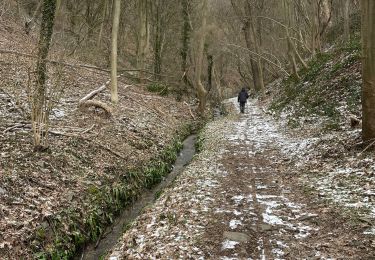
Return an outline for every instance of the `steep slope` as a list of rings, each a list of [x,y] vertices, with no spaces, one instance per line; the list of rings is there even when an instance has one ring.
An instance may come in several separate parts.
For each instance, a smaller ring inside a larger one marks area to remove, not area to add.
[[[290,77],[273,83],[272,87],[276,89],[268,103],[269,113],[280,119],[286,128],[294,130],[294,134],[305,139],[309,146],[303,151],[306,155],[306,162],[292,173],[299,177],[305,188],[305,192],[313,199],[337,207],[342,214],[349,218],[351,222],[366,228],[364,233],[373,237],[375,233],[374,225],[375,221],[374,199],[375,193],[375,172],[373,148],[373,143],[363,143],[361,137],[361,86],[362,82],[360,41],[358,35],[350,42],[343,46],[338,44],[333,46],[309,62],[309,69],[300,71],[301,80]]]
[[[299,71],[300,79],[293,77],[285,78],[281,82],[277,82],[276,88],[278,89],[271,104],[270,108],[275,114],[285,118],[291,127],[302,127],[307,123],[319,123],[321,130],[341,130],[348,129],[349,125],[348,122],[352,114],[359,118],[360,116],[360,108],[361,102],[360,97],[362,81],[360,55],[361,55],[359,39],[357,37],[345,46],[341,47],[334,47],[318,55],[308,63],[309,68]]]
[[[104,71],[79,66],[80,62],[72,59],[65,59],[63,63],[49,63],[48,68],[49,75],[48,84],[61,86],[62,95],[52,112],[51,117],[50,149],[43,153],[34,153],[32,146],[32,133],[29,118],[28,83],[35,59],[31,57],[36,49],[36,36],[24,34],[22,26],[10,20],[0,19],[0,190],[0,257],[7,259],[29,259],[33,257],[61,259],[70,256],[87,242],[99,239],[105,227],[113,221],[115,215],[125,206],[130,204],[142,190],[161,180],[169,170],[178,150],[181,146],[180,140],[192,131],[193,120],[188,106],[169,97],[161,97],[131,83],[124,78],[120,78],[119,87],[120,104],[113,109],[113,115],[109,117],[99,109],[78,109],[78,100],[110,79],[109,74]],[[55,43],[48,59],[58,61],[64,52]],[[105,91],[94,98],[110,105],[109,91]]]

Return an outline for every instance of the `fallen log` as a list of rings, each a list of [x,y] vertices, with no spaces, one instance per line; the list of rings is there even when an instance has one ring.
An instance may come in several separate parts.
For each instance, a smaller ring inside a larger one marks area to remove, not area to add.
[[[112,115],[112,108],[110,106],[103,102],[96,100],[88,100],[80,104],[80,108],[86,108],[93,107],[102,109],[106,114],[107,116],[111,117]]]
[[[108,84],[109,84],[110,81],[107,81],[104,85],[97,89],[91,92],[84,97],[79,101],[79,105],[81,105],[88,101],[89,100],[93,98],[98,94],[106,89]]]

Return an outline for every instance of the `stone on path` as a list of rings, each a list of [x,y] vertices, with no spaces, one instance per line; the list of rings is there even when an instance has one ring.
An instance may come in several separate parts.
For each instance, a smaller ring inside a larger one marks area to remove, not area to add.
[[[261,224],[260,227],[261,231],[265,232],[270,231],[274,230],[273,229],[273,226],[272,226],[268,224]]]
[[[236,232],[224,232],[223,236],[224,238],[232,241],[241,242],[246,242],[250,240],[250,237],[244,233]]]

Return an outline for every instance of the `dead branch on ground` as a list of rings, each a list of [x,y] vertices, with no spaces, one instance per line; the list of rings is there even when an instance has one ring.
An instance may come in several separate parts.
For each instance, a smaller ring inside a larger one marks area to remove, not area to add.
[[[104,85],[97,89],[91,92],[84,97],[79,101],[79,105],[81,106],[82,105],[89,100],[93,98],[98,94],[106,89],[108,84],[111,82],[109,81],[107,81]]]
[[[194,121],[196,119],[193,113],[189,104],[185,101],[183,103],[188,107],[189,111],[190,114]]]
[[[95,100],[87,100],[87,101],[81,104],[80,107],[81,108],[86,108],[93,107],[102,109],[105,112],[107,116],[111,117],[112,115],[112,108],[108,105],[105,103],[101,101]]]

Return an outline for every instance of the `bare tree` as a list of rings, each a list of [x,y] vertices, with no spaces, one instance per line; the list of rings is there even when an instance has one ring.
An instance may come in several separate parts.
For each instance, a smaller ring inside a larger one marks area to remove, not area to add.
[[[148,55],[150,40],[150,35],[149,12],[149,4],[148,0],[139,0],[137,1],[138,7],[137,5],[138,11],[138,35],[137,58],[137,65],[138,69],[145,69],[145,65],[147,56]]]
[[[38,48],[38,55],[36,73],[35,91],[34,91],[32,103],[32,116],[31,116],[34,135],[34,149],[38,151],[45,149],[47,145],[48,124],[50,111],[46,103],[46,96],[47,62],[47,58],[50,46],[53,30],[56,6],[56,0],[44,0],[42,10],[42,18]]]
[[[375,53],[374,49],[375,45],[375,1],[371,0],[361,0],[362,16],[362,33],[363,55],[363,78],[362,101],[363,124],[362,125],[362,136],[364,141],[375,139]]]
[[[285,27],[286,34],[287,46],[288,52],[287,50],[288,55],[291,65],[292,69],[292,73],[299,79],[297,63],[296,60],[297,60],[301,63],[304,68],[307,68],[307,65],[297,50],[297,49],[291,35],[291,28],[293,28],[294,24],[292,24],[293,13],[292,12],[292,4],[289,0],[285,0],[283,1],[284,9],[285,21],[286,25],[281,25]]]
[[[349,11],[350,5],[350,0],[344,0],[344,4],[343,8],[344,14],[344,39],[345,41],[349,41],[350,39],[350,9]]]
[[[199,100],[198,112],[203,115],[206,105],[206,100],[207,92],[201,80],[203,63],[203,58],[205,42],[207,26],[207,22],[208,0],[203,0],[201,10],[201,24],[199,29],[197,33],[197,44],[195,52],[195,63],[194,80],[194,84],[197,91],[197,95]]]
[[[190,47],[191,29],[189,13],[190,11],[190,1],[192,0],[181,0],[182,12],[183,21],[182,30],[182,38],[181,59],[181,67],[183,76],[182,77],[184,84],[185,84],[184,89],[184,91],[189,84],[187,69],[188,71],[188,56],[190,52]]]
[[[102,40],[104,27],[106,18],[108,2],[107,0],[103,0],[102,3],[101,8],[102,6],[102,12],[100,26],[99,32],[97,40],[97,47],[100,48]]]
[[[118,99],[117,68],[117,64],[118,34],[121,6],[121,0],[116,0],[114,1],[113,10],[113,16],[112,37],[112,42],[111,63],[111,100],[114,104],[118,103]]]
[[[242,21],[243,25],[243,32],[247,48],[249,50],[248,55],[250,60],[252,76],[254,87],[257,92],[264,91],[264,87],[263,66],[261,56],[260,39],[259,34],[260,30],[257,27],[256,19],[254,13],[254,7],[250,0],[239,1],[231,0],[232,6],[236,13],[238,18]],[[242,11],[243,8],[246,11]]]

